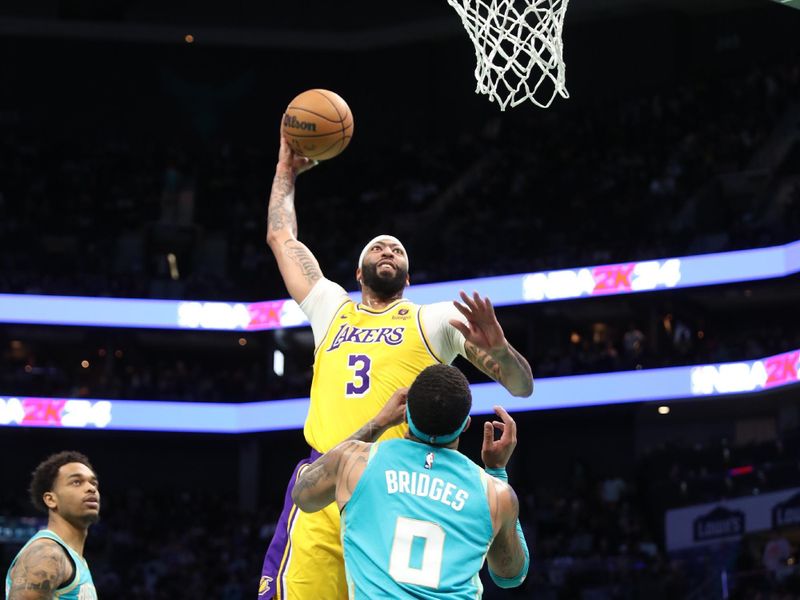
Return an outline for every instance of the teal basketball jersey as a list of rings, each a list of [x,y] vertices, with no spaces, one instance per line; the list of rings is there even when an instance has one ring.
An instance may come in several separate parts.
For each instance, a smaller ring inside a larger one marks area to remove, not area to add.
[[[6,597],[10,596],[11,584],[11,573],[21,553],[33,542],[43,538],[50,539],[58,543],[67,551],[75,569],[75,574],[71,582],[56,591],[53,597],[63,600],[97,600],[96,590],[86,561],[71,548],[56,534],[52,531],[44,529],[33,535],[13,560],[8,570],[5,582]]]
[[[486,492],[487,476],[483,469],[456,450],[446,449],[403,439],[394,439],[373,446],[367,466],[342,514],[341,533],[349,592],[351,600],[397,599],[404,598],[463,600],[481,598],[483,588],[478,575],[493,537],[493,530]]]

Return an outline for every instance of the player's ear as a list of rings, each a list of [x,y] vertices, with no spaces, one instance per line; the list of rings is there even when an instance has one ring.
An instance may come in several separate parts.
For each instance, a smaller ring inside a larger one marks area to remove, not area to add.
[[[469,415],[467,418],[466,424],[462,432],[466,431],[469,429],[471,422],[471,418]]]
[[[43,494],[42,498],[45,505],[50,509],[57,509],[57,503],[54,492],[48,491]]]
[[[356,271],[356,279],[360,286],[362,283],[362,271],[360,267],[358,267]]]

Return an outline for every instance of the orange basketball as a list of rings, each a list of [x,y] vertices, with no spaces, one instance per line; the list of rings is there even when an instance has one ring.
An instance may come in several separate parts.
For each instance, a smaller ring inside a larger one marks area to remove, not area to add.
[[[285,111],[281,130],[283,135],[297,154],[316,160],[325,160],[335,157],[345,149],[352,138],[354,126],[353,116],[346,102],[336,93],[322,89],[313,89],[301,93],[292,100]]]

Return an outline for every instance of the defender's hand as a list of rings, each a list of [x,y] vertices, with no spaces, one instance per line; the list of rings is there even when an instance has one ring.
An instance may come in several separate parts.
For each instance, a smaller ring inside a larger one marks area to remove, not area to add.
[[[389,399],[375,418],[375,423],[382,428],[386,428],[401,424],[405,421],[406,405],[409,387],[405,387],[397,390]]]
[[[508,462],[513,452],[517,442],[517,434],[516,423],[502,406],[494,406],[495,413],[503,422],[487,421],[484,425],[484,434],[481,455],[484,465],[488,468],[504,468]],[[498,440],[494,439],[494,429],[501,431],[501,436]]]

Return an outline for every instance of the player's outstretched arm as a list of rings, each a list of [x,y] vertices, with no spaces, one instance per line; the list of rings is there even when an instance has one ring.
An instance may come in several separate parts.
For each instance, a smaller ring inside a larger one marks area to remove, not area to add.
[[[454,305],[466,319],[466,324],[456,319],[450,320],[450,324],[461,332],[465,339],[465,356],[470,362],[487,375],[503,385],[512,395],[520,397],[530,396],[533,392],[533,378],[531,368],[527,361],[506,339],[496,316],[490,299],[481,297],[476,291],[471,298],[463,290],[460,294],[463,304],[454,300]]]
[[[11,585],[8,596],[8,600],[50,600],[56,598],[56,590],[66,581],[71,578],[74,568],[64,549],[57,543],[48,539],[41,539],[33,542],[20,555],[11,573]]]
[[[518,520],[519,506],[517,496],[507,482],[506,466],[516,446],[517,440],[517,429],[515,421],[501,406],[494,406],[495,413],[500,420],[484,422],[483,440],[481,457],[486,467],[486,472],[492,476],[487,487],[487,496],[495,537],[487,554],[490,575],[497,585],[504,588],[515,587],[521,584],[527,574],[529,563],[529,555],[526,542]],[[501,432],[500,438],[495,440],[495,431]]]
[[[302,470],[292,491],[293,502],[304,512],[317,512],[336,500],[346,504],[363,469],[356,468],[361,464],[365,465],[370,445],[354,440],[346,440],[320,457],[313,463]],[[342,488],[337,495],[337,487]]]
[[[504,588],[515,587],[521,584],[527,574],[529,565],[529,556],[525,540],[518,522],[518,514],[519,508],[517,496],[512,488],[506,483],[496,480],[491,480],[489,494],[495,496],[494,513],[500,527],[487,553],[487,559],[490,575],[497,585]]]
[[[315,166],[316,162],[304,157],[297,156],[283,137],[281,137],[279,157],[271,190],[268,211],[267,236],[266,240],[276,258],[280,272],[289,293],[294,300],[299,303],[306,297],[313,286],[322,276],[318,261],[305,245],[297,240],[297,223],[294,202],[296,176]]]

